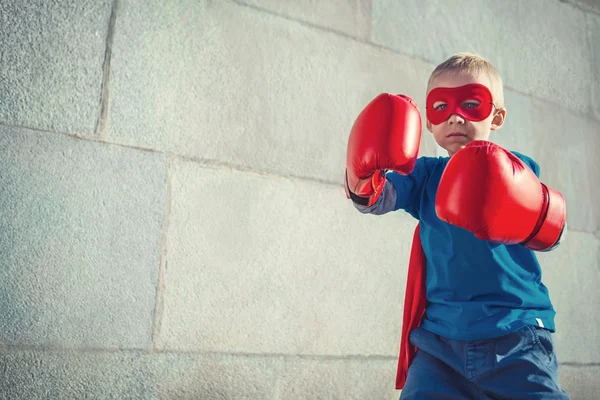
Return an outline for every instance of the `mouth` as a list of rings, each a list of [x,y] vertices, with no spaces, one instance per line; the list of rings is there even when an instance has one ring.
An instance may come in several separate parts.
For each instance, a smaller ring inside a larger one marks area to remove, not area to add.
[[[466,134],[459,132],[452,132],[447,135],[448,138],[455,137],[465,137],[466,139],[467,135]]]

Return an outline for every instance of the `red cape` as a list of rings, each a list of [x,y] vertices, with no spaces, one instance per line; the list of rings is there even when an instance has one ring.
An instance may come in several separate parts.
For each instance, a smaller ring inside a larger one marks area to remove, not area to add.
[[[420,238],[420,224],[418,224],[414,233],[409,263],[404,305],[402,327],[398,366],[396,380],[396,389],[402,389],[405,384],[409,367],[416,353],[417,348],[409,343],[409,335],[412,330],[420,325],[426,306],[426,288],[425,284],[426,260]]]

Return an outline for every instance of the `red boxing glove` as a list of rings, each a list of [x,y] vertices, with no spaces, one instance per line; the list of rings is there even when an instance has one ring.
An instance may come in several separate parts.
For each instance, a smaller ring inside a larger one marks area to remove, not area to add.
[[[368,104],[358,116],[352,128],[348,141],[345,185],[347,197],[352,199],[356,203],[361,205],[370,206],[376,202],[382,193],[385,182],[385,170],[394,170],[404,174],[409,174],[414,168],[420,143],[421,133],[421,118],[417,105],[409,96],[384,93],[378,96]]]
[[[497,145],[486,141],[473,141],[455,154],[450,160],[441,178],[436,197],[436,214],[442,220],[473,232],[478,239],[507,244],[523,244],[529,249],[541,251],[548,250],[558,244],[566,222],[566,204],[562,195],[539,181],[534,172],[517,157],[508,151]]]

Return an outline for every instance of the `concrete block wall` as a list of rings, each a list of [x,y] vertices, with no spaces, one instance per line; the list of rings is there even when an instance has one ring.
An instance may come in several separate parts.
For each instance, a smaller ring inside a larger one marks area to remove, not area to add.
[[[384,91],[410,94],[423,110],[426,80],[436,64],[458,51],[476,51],[491,60],[504,76],[508,120],[492,137],[497,143],[532,156],[542,166],[541,179],[564,193],[568,203],[569,235],[561,248],[539,256],[557,313],[556,343],[562,384],[574,400],[600,397],[600,299],[600,185],[600,4],[595,0],[468,1],[374,0],[291,1],[279,0],[214,1],[106,0],[1,0],[0,13],[0,399],[397,399],[394,384],[408,256],[415,220],[401,213],[379,217],[360,215],[345,198],[342,181],[348,132],[357,114],[371,98]],[[425,129],[420,155],[443,154]]]

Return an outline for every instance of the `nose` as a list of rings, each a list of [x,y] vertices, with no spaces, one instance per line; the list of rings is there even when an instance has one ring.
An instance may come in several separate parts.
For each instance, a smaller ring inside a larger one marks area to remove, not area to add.
[[[457,114],[453,114],[449,117],[448,122],[448,123],[452,124],[456,123],[457,124],[464,124],[464,122],[465,122],[463,118]]]

